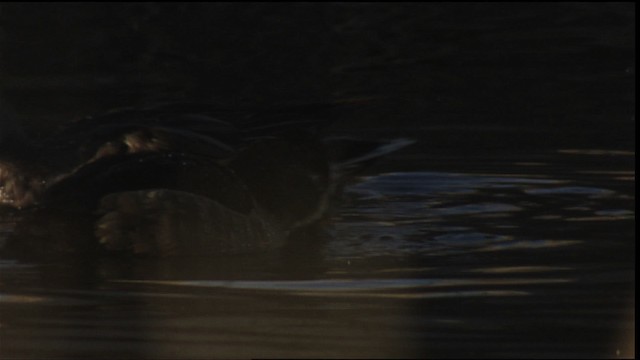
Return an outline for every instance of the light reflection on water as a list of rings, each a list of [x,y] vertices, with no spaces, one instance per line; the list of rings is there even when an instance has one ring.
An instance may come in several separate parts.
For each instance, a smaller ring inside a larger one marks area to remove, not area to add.
[[[157,281],[123,280],[113,282],[127,284],[156,285],[178,287],[210,288],[254,290],[263,290],[284,291],[296,294],[318,295],[327,294],[348,293],[352,295],[358,294],[376,294],[376,292],[392,290],[405,290],[409,289],[426,291],[433,288],[475,286],[517,285],[568,282],[568,279],[446,279],[411,279],[395,278],[393,279],[337,279],[298,281],[293,280],[281,281],[217,281],[213,280],[201,281]],[[456,292],[450,295],[455,296]]]
[[[522,219],[577,221],[581,220],[567,215],[578,212],[590,220],[597,219],[603,220],[630,219],[632,211],[619,209],[611,210],[598,209],[599,204],[584,204],[589,199],[615,199],[622,196],[613,190],[583,186],[565,186],[570,181],[510,176],[506,177],[428,172],[413,172],[409,173],[391,173],[370,177],[350,189],[351,193],[362,201],[353,207],[343,210],[336,231],[338,235],[329,247],[331,253],[338,257],[363,256],[423,254],[427,255],[494,251],[520,249],[538,249],[579,245],[581,240],[529,238],[517,231],[530,224]],[[546,197],[550,197],[553,208],[549,208]],[[360,210],[362,202],[366,203],[366,210]],[[563,213],[554,216],[549,210]],[[468,226],[479,220],[478,226]]]
[[[162,262],[97,265],[90,280],[76,280],[77,274],[52,276],[60,270],[53,265],[25,264],[10,260],[0,261],[1,354],[31,357],[124,356],[151,358],[178,356],[191,358],[214,357],[386,357],[459,356],[461,346],[479,356],[514,356],[522,353],[559,356],[602,355],[626,346],[611,337],[614,333],[624,337],[634,328],[628,318],[627,301],[633,297],[633,255],[629,243],[634,217],[632,194],[622,192],[608,181],[554,179],[551,174],[515,175],[515,171],[506,175],[433,172],[397,172],[367,177],[347,190],[345,206],[336,214],[330,237],[318,253],[286,267],[277,257],[186,260],[174,263]]]

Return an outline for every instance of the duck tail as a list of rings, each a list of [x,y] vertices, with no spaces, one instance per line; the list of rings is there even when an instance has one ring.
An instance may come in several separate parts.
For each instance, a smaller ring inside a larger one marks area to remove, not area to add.
[[[324,140],[328,150],[330,158],[336,172],[342,176],[349,175],[362,170],[375,162],[381,158],[415,143],[415,140],[407,138],[397,138],[385,140],[365,140],[342,136],[329,138]]]

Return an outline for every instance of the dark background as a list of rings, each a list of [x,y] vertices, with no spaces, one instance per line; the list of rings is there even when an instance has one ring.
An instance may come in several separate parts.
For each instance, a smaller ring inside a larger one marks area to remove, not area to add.
[[[635,5],[631,3],[382,3],[280,4],[258,3],[228,4],[185,3],[71,4],[4,3],[0,5],[0,93],[34,135],[45,135],[59,123],[115,107],[146,104],[159,101],[194,100],[239,107],[258,104],[293,104],[355,98],[371,99],[358,112],[335,126],[351,129],[386,129],[422,134],[431,148],[475,151],[479,147],[510,151],[529,146],[616,148],[635,147]]]
[[[127,294],[122,305],[100,292],[92,294],[102,306],[66,304],[59,308],[3,306],[15,319],[2,329],[10,334],[6,343],[30,352],[73,354],[83,351],[117,355],[174,349],[200,355],[207,352],[202,336],[211,347],[229,343],[228,354],[270,346],[294,357],[324,357],[336,347],[348,356],[407,354],[405,340],[434,356],[471,357],[614,357],[616,348],[634,338],[633,320],[635,244],[633,201],[635,197],[635,3],[443,3],[219,4],[185,3],[71,4],[1,3],[0,8],[0,100],[10,105],[31,134],[42,138],[62,123],[111,108],[167,101],[208,101],[227,107],[264,106],[365,99],[332,126],[337,131],[416,137],[420,142],[387,159],[386,169],[434,173],[405,173],[388,184],[401,192],[419,188],[420,194],[363,203],[355,206],[354,221],[369,224],[333,244],[356,247],[353,253],[374,259],[336,267],[350,276],[371,277],[409,262],[411,272],[388,275],[449,279],[469,276],[469,269],[499,266],[550,266],[550,273],[516,273],[504,276],[571,279],[572,283],[519,283],[503,289],[529,292],[531,296],[495,298],[457,296],[458,289],[494,289],[481,282],[495,275],[472,275],[469,287],[443,289],[454,296],[405,302],[353,297],[309,299],[277,297],[265,306],[265,296],[204,297],[157,304],[158,308],[131,305]],[[479,252],[494,237],[513,237],[511,252]],[[544,180],[536,186],[548,193],[528,193],[527,183],[505,188],[504,176]],[[450,174],[462,173],[468,192],[448,193]],[[469,174],[499,175],[503,182],[483,188]],[[169,312],[177,322],[175,327],[159,326],[157,308]],[[375,227],[377,210],[383,219],[402,219],[392,230]],[[212,262],[227,274],[255,279],[251,271],[237,271],[243,264],[227,268]],[[376,261],[376,257],[402,248],[422,250],[405,259],[403,253]],[[481,210],[494,203],[524,209],[520,212]],[[573,247],[537,247],[567,239],[579,242]],[[314,337],[333,342],[311,341],[307,353],[297,340]],[[91,349],[89,341],[108,334],[108,340]],[[203,319],[194,330],[183,330],[194,319]],[[435,210],[442,207],[459,211],[448,216]],[[379,344],[380,339],[402,339],[394,345]],[[256,324],[266,324],[265,333],[256,332]],[[455,250],[439,254],[439,246]],[[461,322],[438,322],[449,317]],[[226,316],[218,323],[218,310]],[[57,341],[68,333],[67,343]]]

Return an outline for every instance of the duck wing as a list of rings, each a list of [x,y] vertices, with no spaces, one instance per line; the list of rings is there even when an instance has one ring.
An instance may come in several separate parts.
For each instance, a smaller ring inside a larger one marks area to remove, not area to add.
[[[95,235],[100,247],[109,253],[120,253],[129,255],[159,257],[186,256],[206,256],[247,253],[280,248],[284,243],[287,233],[258,208],[253,209],[247,213],[238,212],[213,199],[188,192],[162,189],[113,193],[102,198],[98,210],[99,217],[96,222]]]
[[[233,146],[239,142],[240,136],[239,129],[227,122],[202,115],[183,114],[177,115],[153,113],[132,110],[109,113],[103,116],[88,118],[69,124],[44,142],[41,146],[43,157],[42,162],[47,162],[53,168],[59,169],[63,172],[72,170],[104,157],[142,152],[163,152],[168,151],[192,153],[217,158],[228,158],[234,151]]]
[[[102,197],[112,193],[150,189],[167,189],[188,192],[213,199],[238,212],[247,213],[254,205],[252,197],[241,179],[232,171],[211,158],[192,154],[174,152],[150,153],[138,153],[106,157],[86,165],[48,188],[41,202],[42,206],[50,208],[79,209],[93,209]]]
[[[175,103],[155,105],[142,108],[125,108],[113,110],[104,114],[85,118],[68,124],[46,140],[40,147],[39,153],[44,154],[39,162],[47,162],[50,168],[58,169],[60,175],[103,157],[129,153],[144,152],[179,151],[224,159],[233,156],[234,150],[257,140],[284,136],[293,137],[309,134],[317,135],[333,121],[336,116],[342,116],[358,103],[354,101],[347,101],[238,109],[203,103]]]
[[[126,252],[137,255],[162,256],[252,251],[284,242],[281,227],[259,208],[242,180],[233,171],[205,157],[181,153],[137,153],[103,158],[83,167],[71,175],[52,185],[44,195],[38,207],[26,211],[2,252],[19,257],[54,258],[68,256],[99,254],[106,252]]]

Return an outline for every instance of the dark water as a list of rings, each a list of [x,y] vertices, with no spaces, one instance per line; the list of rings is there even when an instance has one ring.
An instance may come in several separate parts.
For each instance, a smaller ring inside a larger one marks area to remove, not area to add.
[[[412,136],[419,142],[379,164],[348,189],[321,245],[306,251],[210,259],[105,261],[89,266],[23,263],[8,259],[0,261],[0,357],[5,358],[403,358],[606,358],[635,357],[635,6],[628,4],[517,5],[491,4],[276,6],[185,6],[27,7],[15,5],[0,7],[4,33],[2,93],[37,137],[64,120],[107,108],[167,98],[215,100],[224,103],[293,103],[349,97],[370,97],[377,100],[334,124],[335,131],[383,136]],[[0,223],[3,236],[10,232],[10,219]]]
[[[319,253],[300,255],[287,259],[277,255],[182,261],[139,261],[127,264],[103,262],[87,273],[72,267],[2,261],[1,333],[3,357],[89,357],[138,356],[146,358],[309,357],[602,357],[631,356],[634,342],[635,218],[633,152],[586,149],[559,149],[555,153],[533,154],[517,163],[485,159],[486,172],[393,172],[367,177],[349,188],[347,204],[336,214],[333,233]],[[619,166],[602,168],[602,162]],[[462,164],[466,159],[447,159]]]

